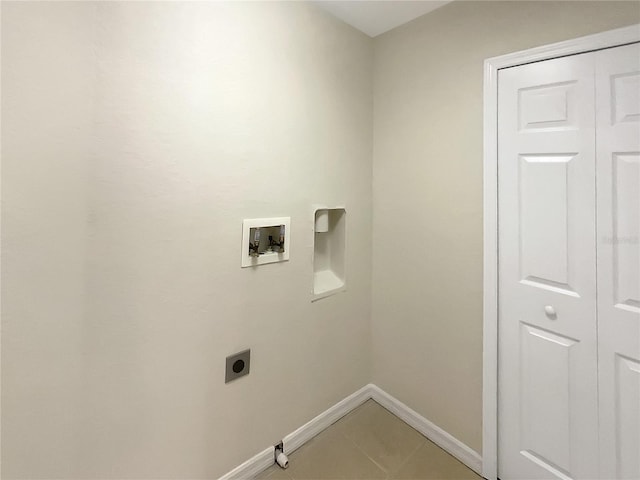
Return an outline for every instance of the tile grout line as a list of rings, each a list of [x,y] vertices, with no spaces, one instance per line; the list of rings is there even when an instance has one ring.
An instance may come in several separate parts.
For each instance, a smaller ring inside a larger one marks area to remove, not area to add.
[[[365,457],[376,465],[385,475],[388,479],[388,474],[387,470],[374,459],[361,447],[353,440],[347,436],[344,432],[340,432],[346,439],[354,445],[356,449],[362,453]]]
[[[366,459],[370,461],[385,474],[385,477],[388,478],[387,471],[372,458],[353,440],[344,433],[344,426],[338,429],[336,433],[349,443],[356,448],[356,450],[363,454]],[[330,425],[325,431],[331,428],[336,428],[336,425],[344,420],[353,413],[357,417],[358,410],[362,405],[357,409],[343,417],[339,419],[335,422]],[[290,480],[297,480],[294,476],[289,474],[289,473],[285,468],[285,473]],[[294,461],[293,460],[292,456],[298,453],[296,450],[290,457],[290,461]],[[273,474],[266,479],[268,480]]]
[[[407,457],[395,470],[395,471],[389,473],[389,475],[388,479],[391,479],[393,475],[394,475],[401,471],[401,470],[413,457],[426,443],[428,440],[427,438],[423,436],[424,437],[421,443],[418,444],[418,445]]]
[[[379,468],[383,471],[388,479],[389,472],[373,458],[354,440],[348,436],[345,432],[346,426],[349,421],[353,421],[360,415],[362,411],[361,409],[370,401],[374,402],[377,406],[377,401],[370,399],[355,410],[349,414],[352,418],[346,420],[345,425],[340,433],[349,441],[355,446],[357,450],[363,454]]]
[[[342,423],[342,427],[338,432],[349,442],[361,453],[369,460],[371,461],[386,474],[386,470],[373,459],[348,435],[345,432],[350,422],[352,422],[361,415],[362,409],[371,399],[369,399],[361,405],[341,419],[337,422],[332,425],[333,428],[338,422]]]
[[[390,412],[388,410],[373,399],[369,399],[376,405],[393,416],[394,420],[406,426],[420,435],[423,439],[418,444],[400,464],[396,469],[390,469],[388,470],[376,461],[373,457],[369,455],[365,449],[347,435],[344,426],[340,433],[356,447],[362,453],[385,473],[388,480],[395,474],[399,472],[404,465],[409,461],[420,448],[424,446],[429,439],[410,425]],[[353,415],[350,420],[352,421],[360,415],[361,409],[366,403],[365,403],[353,412]]]

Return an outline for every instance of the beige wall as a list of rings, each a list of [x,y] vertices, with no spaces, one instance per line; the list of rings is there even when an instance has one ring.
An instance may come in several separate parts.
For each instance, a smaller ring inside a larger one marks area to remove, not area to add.
[[[2,3],[2,478],[217,478],[370,381],[370,304],[371,258],[372,40],[313,7],[300,3],[128,2]],[[313,203],[347,204],[349,291],[311,304]],[[291,261],[252,269],[240,269],[241,222],[244,217],[292,216]],[[251,375],[232,384],[224,385],[224,356],[245,348],[252,348]]]
[[[465,2],[457,1],[375,39],[374,94],[373,351],[373,382],[476,450],[481,451],[482,291],[482,100],[483,62],[486,58],[640,22],[640,2]]]
[[[22,3],[2,2],[2,478],[216,478],[363,385],[372,380],[475,449],[481,448],[481,109],[482,61],[487,57],[640,21],[638,3],[456,2],[373,41],[322,12],[301,3]],[[349,292],[311,304],[312,203],[347,204]],[[245,217],[292,216],[291,262],[240,270],[240,222]],[[253,352],[250,376],[224,386],[224,356],[249,346]],[[374,151],[374,297],[371,303],[372,144]]]

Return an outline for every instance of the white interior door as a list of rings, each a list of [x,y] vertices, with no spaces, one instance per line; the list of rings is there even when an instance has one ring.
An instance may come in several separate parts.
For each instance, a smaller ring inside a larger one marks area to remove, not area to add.
[[[557,59],[501,70],[498,77],[499,289],[499,378],[498,472],[501,479],[594,478],[598,475],[596,285],[595,190],[595,141],[594,56],[588,54]]]
[[[640,46],[636,44],[596,52],[597,141],[598,293],[600,423],[601,479],[640,479]]]

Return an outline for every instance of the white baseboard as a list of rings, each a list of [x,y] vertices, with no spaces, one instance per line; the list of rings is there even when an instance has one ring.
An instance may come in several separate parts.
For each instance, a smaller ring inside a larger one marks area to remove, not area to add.
[[[371,398],[396,416],[415,429],[441,448],[456,458],[479,475],[482,473],[482,458],[480,454],[472,449],[462,442],[425,418],[400,401],[375,385],[370,384]]]
[[[298,429],[283,438],[284,453],[290,454],[344,416],[368,400],[372,399],[422,434],[434,443],[453,456],[480,475],[482,471],[482,459],[481,455],[439,427],[420,415],[409,407],[375,385],[369,384],[354,393],[314,418]],[[271,446],[226,474],[218,480],[250,479],[269,467],[274,463],[274,447]]]
[[[283,438],[283,449],[286,454],[290,454],[311,439],[320,433],[341,418],[371,398],[370,389],[371,385],[367,385],[344,399],[314,418],[304,425]]]
[[[219,478],[219,480],[245,480],[253,478],[274,464],[275,455],[275,447],[271,446]]]

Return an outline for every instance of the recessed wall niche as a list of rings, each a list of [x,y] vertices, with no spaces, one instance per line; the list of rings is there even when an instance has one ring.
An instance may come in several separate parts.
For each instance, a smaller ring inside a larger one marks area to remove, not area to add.
[[[313,301],[321,299],[346,289],[346,210],[342,208],[321,208],[316,209],[314,213],[314,247],[313,268],[314,272],[313,281]]]

